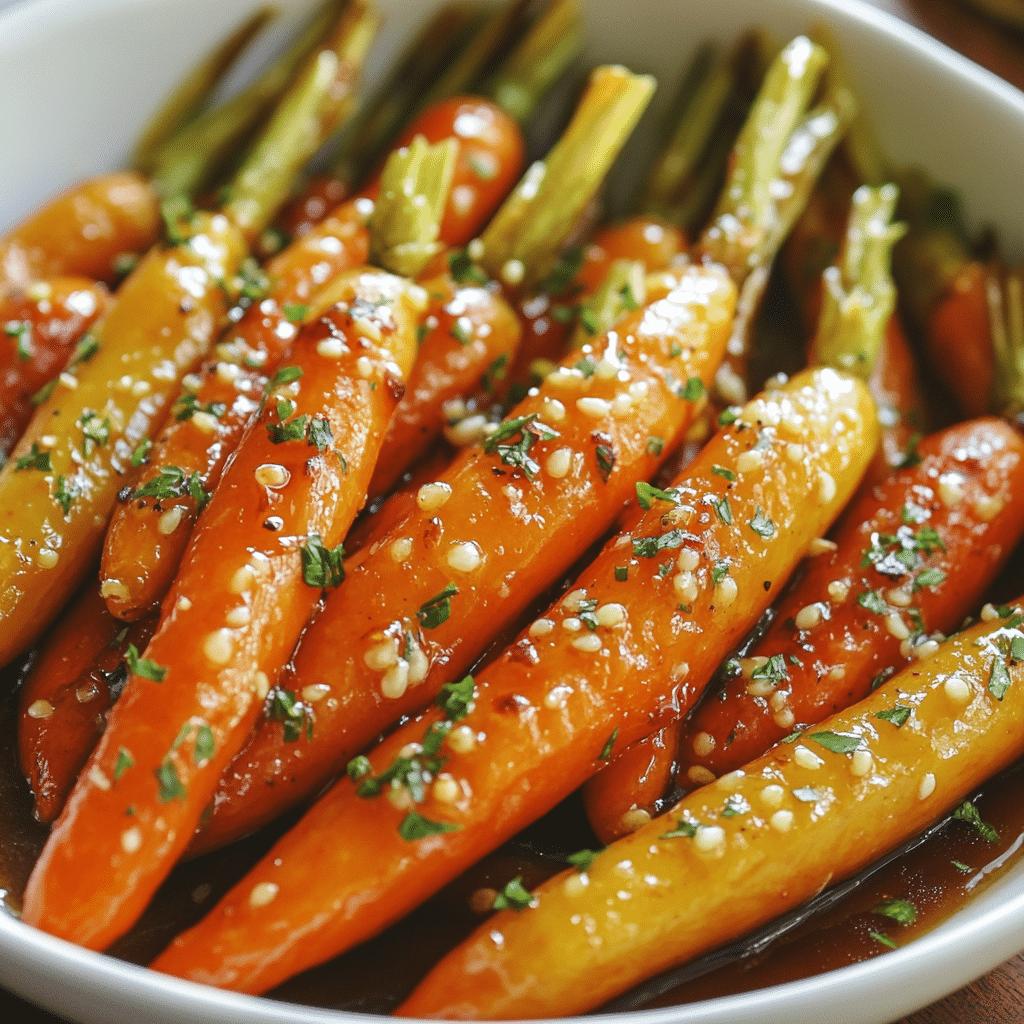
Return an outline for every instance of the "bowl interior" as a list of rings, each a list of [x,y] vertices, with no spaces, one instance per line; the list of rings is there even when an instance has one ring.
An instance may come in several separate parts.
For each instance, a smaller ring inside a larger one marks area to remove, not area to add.
[[[1024,255],[1024,203],[1020,202],[1020,153],[1024,151],[1024,96],[946,49],[856,0],[634,0],[630,3],[586,2],[591,34],[588,62],[613,61],[658,75],[660,88],[642,130],[621,161],[614,195],[627,196],[653,142],[653,130],[694,48],[708,37],[728,44],[743,29],[759,23],[783,38],[825,21],[841,42],[851,76],[885,148],[896,160],[918,163],[963,193],[971,220],[996,224],[1010,256]],[[182,4],[167,0],[35,0],[0,13],[0,136],[6,140],[0,207],[0,232],[62,187],[84,176],[123,165],[139,129],[173,83],[211,45],[257,5],[257,0],[221,0],[216,4]],[[1024,913],[1024,864],[1018,865],[936,931],[896,953],[824,976],[728,999],[639,1014],[646,1021],[751,1023],[777,1018],[792,1022],[831,1019],[841,1004],[848,1024],[884,1022],[931,1001],[994,966],[1022,946],[1017,924]],[[130,1015],[139,1022],[310,1022],[342,1019],[338,1014],[218,992],[157,975],[65,944],[0,914],[0,981],[76,1020],[102,1022]],[[378,0],[388,19],[367,73],[369,89],[382,77],[393,55],[434,6],[417,0]],[[284,17],[248,64],[257,63],[312,5],[310,0],[275,0]]]

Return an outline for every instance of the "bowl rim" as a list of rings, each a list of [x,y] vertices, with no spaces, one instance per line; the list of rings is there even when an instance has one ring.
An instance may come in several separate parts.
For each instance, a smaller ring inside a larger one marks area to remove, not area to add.
[[[905,946],[872,959],[801,979],[746,992],[665,1008],[630,1011],[614,1015],[619,1019],[636,1016],[641,1024],[731,1024],[784,1011],[789,1024],[818,1021],[823,997],[833,1005],[898,980],[888,991],[890,1016],[876,1020],[895,1019],[951,992],[994,967],[1024,946],[1018,923],[1024,915],[1024,890],[999,903],[990,895],[984,910],[971,916],[959,911],[934,929]],[[137,1006],[140,996],[164,1006],[153,1020],[177,1021],[180,1008],[188,1009],[195,1024],[240,1024],[244,1021],[259,1024],[338,1024],[343,1021],[375,1022],[380,1016],[353,1011],[324,1009],[218,989],[166,975],[76,945],[23,924],[10,911],[0,913],[0,981],[16,993],[60,1013],[68,1013],[59,995],[70,990],[87,994],[95,1003],[123,1004],[126,989]],[[827,17],[880,32],[893,45],[904,47],[943,66],[944,70],[999,104],[1010,107],[1024,124],[1024,92],[893,14],[861,0],[800,0],[810,16]],[[0,57],[69,13],[66,0],[16,0],[0,9]],[[79,8],[80,16],[149,3],[154,0],[96,0]],[[910,977],[940,976],[926,1001],[911,994]],[[41,986],[45,976],[51,986],[55,965],[62,983],[49,993]],[[956,959],[941,956],[956,947]],[[563,1018],[582,1023],[583,1017]]]

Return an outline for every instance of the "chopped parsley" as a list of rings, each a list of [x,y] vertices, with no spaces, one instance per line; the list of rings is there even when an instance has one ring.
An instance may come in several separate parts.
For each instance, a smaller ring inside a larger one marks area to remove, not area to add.
[[[114,781],[118,781],[124,773],[136,764],[130,752],[125,747],[119,747],[118,754],[113,773]]]
[[[292,743],[297,742],[304,733],[307,741],[312,739],[315,719],[312,708],[297,698],[297,694],[293,691],[277,688],[273,692],[268,710],[268,716],[271,720],[283,723],[283,738],[285,742]]]
[[[69,514],[71,506],[75,498],[79,496],[79,490],[73,482],[69,484],[65,476],[59,474],[56,478],[56,486],[54,496],[55,499],[61,506],[66,517]]]
[[[679,819],[674,829],[660,836],[659,839],[682,838],[692,838],[696,833],[697,829],[697,825],[683,819]]]
[[[137,468],[145,462],[148,455],[153,446],[152,440],[145,436],[135,448],[132,453],[130,458],[130,462],[132,466]]]
[[[664,449],[664,440],[656,436],[649,436],[647,442],[647,453],[652,456],[659,457],[662,453]]]
[[[226,404],[221,402],[209,402],[204,405],[200,404],[197,395],[191,392],[187,392],[178,399],[175,406],[175,419],[179,422],[190,420],[197,413],[205,413],[218,418],[222,417],[227,410]]]
[[[719,499],[710,499],[709,502],[715,511],[722,523],[726,525],[731,525],[733,521],[731,507],[727,497],[725,496]]]
[[[684,533],[676,528],[661,535],[633,539],[633,552],[636,557],[655,558],[661,550],[672,549],[681,547],[685,539]]]
[[[719,583],[729,574],[730,566],[730,560],[727,558],[716,561],[712,569],[712,579],[715,584]]]
[[[712,465],[712,472],[716,475],[720,476],[730,482],[734,482],[736,479],[736,474],[727,468],[719,465]]]
[[[700,400],[704,397],[706,392],[703,382],[699,377],[694,376],[687,379],[685,386],[682,389],[681,397],[690,402],[696,402]]]
[[[497,383],[505,379],[509,357],[508,353],[502,353],[489,366],[482,379],[483,386],[488,393],[493,392]]]
[[[725,805],[721,813],[721,817],[728,818],[751,812],[751,807],[747,800],[740,794],[732,794],[726,798]]]
[[[599,473],[603,481],[607,482],[616,462],[616,456],[611,446],[604,444],[597,444],[595,451],[595,457]]]
[[[731,425],[736,421],[739,415],[742,410],[738,407],[728,407],[719,414],[717,421],[718,425],[722,427]]]
[[[303,372],[301,368],[297,366],[286,366],[278,370],[268,383],[267,390],[270,391],[279,386],[293,382],[299,379],[303,376]]]
[[[461,826],[451,823],[434,821],[426,818],[414,811],[410,811],[402,821],[398,830],[401,837],[407,841],[412,841],[459,830]]]
[[[317,448],[318,452],[322,453],[333,446],[334,439],[332,429],[329,420],[323,416],[312,416],[309,420],[307,442],[308,446]]]
[[[125,660],[131,674],[157,682],[162,682],[168,671],[166,667],[162,666],[151,660],[141,658],[137,649],[134,644],[129,644],[125,652]]]
[[[212,729],[205,722],[198,727],[194,744],[193,757],[196,764],[200,766],[211,759],[215,751],[215,741]]]
[[[869,932],[870,937],[880,944],[891,949],[898,949],[897,945],[893,940],[883,933],[873,931]]]
[[[596,851],[588,849],[583,849],[570,854],[565,858],[566,862],[576,867],[578,872],[583,873],[589,870],[594,860],[601,851]]]
[[[488,280],[487,275],[475,265],[465,249],[450,252],[448,257],[449,273],[456,284],[464,284],[485,285]]]
[[[613,747],[619,733],[618,727],[613,730],[598,756],[598,760],[606,761],[610,759]]]
[[[301,547],[301,562],[304,582],[310,586],[321,588],[331,588],[340,585],[345,575],[343,566],[344,550],[342,543],[331,549],[325,547],[320,536],[312,533]]]
[[[912,712],[911,708],[897,703],[892,709],[885,709],[876,713],[873,717],[889,722],[898,728],[905,724]]]
[[[597,365],[590,355],[586,355],[575,364],[574,368],[578,370],[583,374],[584,378],[589,378],[593,376],[597,369]]]
[[[278,423],[267,423],[266,427],[270,441],[276,445],[290,441],[305,439],[308,426],[308,416],[304,414],[293,419]]]
[[[434,702],[444,711],[449,722],[456,722],[461,720],[469,714],[473,707],[475,688],[473,675],[466,675],[459,683],[445,683]]]
[[[282,311],[286,319],[293,324],[302,324],[309,311],[309,305],[300,303],[285,303],[282,307]]]
[[[47,472],[52,471],[50,452],[41,450],[36,442],[32,442],[29,454],[20,458],[15,461],[14,470],[19,471],[33,469]]]
[[[775,533],[775,526],[771,519],[767,517],[762,508],[758,505],[755,509],[755,516],[747,523],[750,527],[757,535],[766,540],[772,538]]]
[[[778,654],[772,656],[763,664],[754,669],[751,674],[751,678],[768,680],[774,684],[778,684],[788,678],[788,673],[783,655]]]
[[[855,598],[858,604],[874,614],[884,615],[888,614],[888,606],[880,592],[876,591],[863,591]]]
[[[614,575],[617,582],[626,582],[628,579],[628,566],[616,566],[614,569]]]
[[[953,818],[967,823],[973,826],[982,837],[989,843],[997,843],[1000,837],[997,830],[987,823],[983,821],[976,807],[970,800],[966,800],[953,812]]]
[[[644,481],[638,481],[635,486],[638,503],[645,510],[649,510],[655,500],[667,501],[673,504],[678,504],[678,495],[674,492],[660,489]]]
[[[32,325],[30,321],[9,320],[4,325],[4,334],[16,339],[16,349],[19,360],[25,362],[31,359],[34,353],[32,342]]]
[[[918,451],[918,446],[923,438],[922,434],[914,432],[908,440],[907,447],[902,461],[898,464],[897,468],[902,469],[913,468],[921,463],[922,458]]]
[[[150,496],[160,499],[168,499],[187,496],[192,498],[201,511],[211,496],[204,488],[198,472],[193,472],[187,476],[180,467],[170,465],[160,468],[158,474],[131,494],[131,499]]]
[[[483,448],[487,454],[498,454],[502,464],[522,469],[528,479],[532,479],[540,470],[540,466],[530,457],[529,452],[537,440],[553,440],[560,436],[557,432],[539,421],[538,414],[534,413],[526,416],[518,417],[505,421],[484,441]],[[513,441],[517,434],[519,439]]]
[[[458,317],[453,323],[449,333],[463,347],[469,345],[473,339],[473,333],[471,327],[466,326],[469,321],[463,317]]]
[[[169,756],[165,756],[159,767],[154,770],[158,785],[158,798],[161,803],[168,803],[177,797],[184,800],[187,794],[186,788],[180,780],[177,769]]]
[[[920,572],[915,579],[913,585],[913,591],[915,592],[925,587],[934,588],[938,586],[946,580],[947,574],[943,571],[937,568],[929,568]]]
[[[917,920],[918,914],[916,907],[910,901],[888,897],[871,909],[873,914],[885,916],[902,925],[911,925]]]
[[[454,583],[449,583],[442,591],[427,601],[417,610],[416,615],[424,629],[435,629],[449,619],[451,607],[450,598],[458,594],[459,590]]]
[[[87,409],[82,415],[81,424],[83,435],[83,443],[82,448],[83,456],[87,458],[91,456],[97,447],[103,447],[109,442],[110,420],[108,416],[101,421],[96,413]]]
[[[495,897],[493,905],[493,909],[497,910],[510,909],[521,911],[529,907],[533,899],[532,894],[523,886],[521,875],[509,881]]]
[[[856,735],[826,731],[810,733],[809,738],[833,753],[842,754],[851,753],[861,745],[861,738]]]

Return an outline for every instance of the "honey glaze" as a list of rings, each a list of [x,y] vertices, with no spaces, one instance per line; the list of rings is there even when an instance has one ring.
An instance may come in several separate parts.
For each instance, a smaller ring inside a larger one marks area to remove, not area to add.
[[[975,802],[980,818],[998,832],[998,841],[987,841],[976,826],[964,821],[948,821],[927,840],[862,880],[841,900],[752,954],[740,943],[732,951],[740,956],[723,965],[719,954],[684,968],[689,981],[644,986],[615,1003],[615,1008],[669,1006],[751,990],[802,978],[886,953],[936,926],[1021,858],[1024,845],[1024,803],[1018,797],[1024,778],[1024,761],[987,784]],[[578,849],[598,847],[577,797],[572,797],[382,934],[346,954],[286,982],[267,995],[271,998],[313,1006],[383,1014],[393,1011],[438,958],[467,936],[484,918],[496,892],[517,877],[528,890],[565,867],[565,856]],[[141,965],[153,958],[177,932],[196,922],[239,877],[261,857],[296,815],[222,850],[179,865],[163,885],[140,922],[108,951],[113,955]],[[15,914],[29,873],[48,831],[32,819],[30,794],[17,765],[15,733],[16,698],[3,703],[0,724],[0,900]],[[913,906],[917,920],[906,925],[874,911],[884,900],[901,900]]]

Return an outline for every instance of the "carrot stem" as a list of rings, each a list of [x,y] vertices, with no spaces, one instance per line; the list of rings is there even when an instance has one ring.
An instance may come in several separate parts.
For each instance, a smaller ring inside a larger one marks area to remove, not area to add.
[[[256,11],[224,40],[195,67],[189,73],[163,102],[136,144],[133,161],[134,167],[141,172],[151,174],[156,168],[160,154],[167,142],[192,122],[210,94],[249,44],[275,16],[273,8],[265,7]]]

